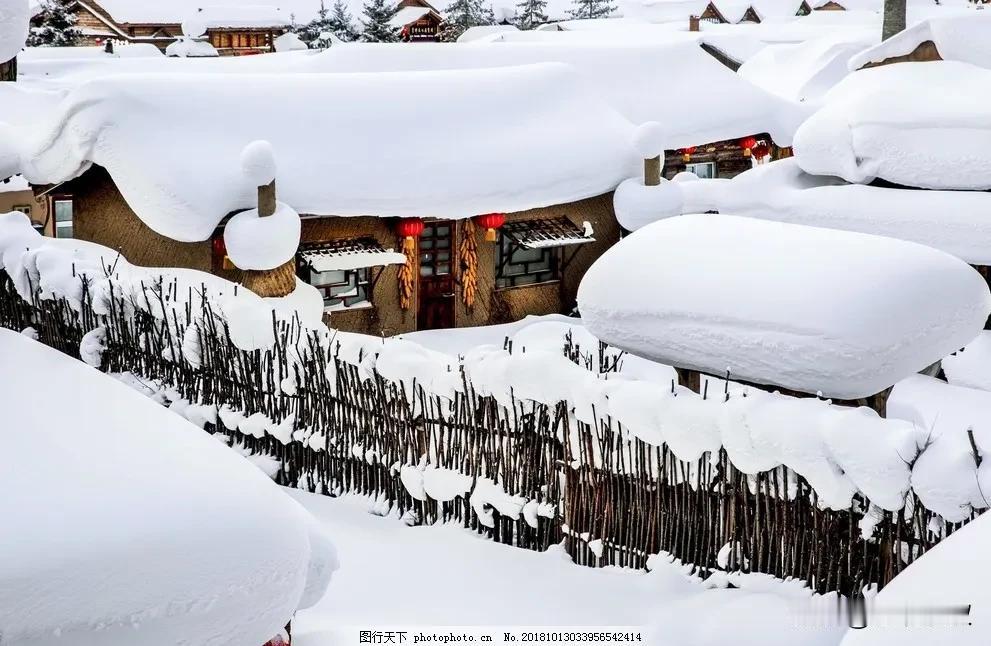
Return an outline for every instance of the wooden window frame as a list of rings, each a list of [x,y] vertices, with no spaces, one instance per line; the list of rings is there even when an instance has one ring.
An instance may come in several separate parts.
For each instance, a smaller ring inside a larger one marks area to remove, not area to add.
[[[363,267],[355,269],[331,270],[324,272],[310,271],[307,282],[321,293],[324,303],[325,311],[335,312],[362,309],[373,306],[372,295],[374,281],[372,280],[370,268]],[[342,271],[344,275],[344,280],[335,282],[319,282],[320,274],[328,273],[332,271]],[[340,288],[350,288],[356,292],[352,295],[335,295],[333,291]],[[346,301],[353,298],[357,300],[351,305],[347,305]],[[354,307],[360,303],[368,303],[359,307]]]
[[[51,217],[53,225],[53,237],[65,239],[74,239],[74,223],[75,219],[74,206],[74,201],[72,195],[58,195],[51,198]],[[68,221],[58,221],[57,208],[59,203],[68,203],[70,206],[70,217]],[[60,229],[70,229],[70,236],[65,236],[59,235]]]
[[[496,255],[496,289],[500,290],[551,284],[561,282],[563,274],[562,246],[549,246],[533,248],[525,248],[517,244],[509,237],[500,232]],[[541,260],[531,261],[514,261],[512,256],[520,252],[539,252]],[[535,269],[530,265],[546,265],[548,269]],[[532,282],[526,282],[531,276],[535,277]],[[521,268],[521,271],[510,271],[514,268]]]

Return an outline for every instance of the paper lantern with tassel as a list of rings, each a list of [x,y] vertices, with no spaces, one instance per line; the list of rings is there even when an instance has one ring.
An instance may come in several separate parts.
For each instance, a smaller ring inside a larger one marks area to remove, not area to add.
[[[679,152],[681,152],[683,162],[689,163],[691,159],[691,155],[696,151],[696,146],[693,146],[680,149]]]
[[[752,150],[756,145],[756,139],[753,137],[747,137],[740,140],[739,143],[740,148],[742,149],[745,157],[750,157],[752,154]]]
[[[505,215],[500,213],[489,213],[491,214],[480,215],[475,218],[478,225],[486,230],[485,239],[488,242],[495,242],[497,238],[495,231],[505,224]]]
[[[398,235],[402,237],[406,240],[411,240],[421,235],[424,229],[424,224],[421,218],[412,217],[410,218],[402,218],[397,225],[396,230]]]

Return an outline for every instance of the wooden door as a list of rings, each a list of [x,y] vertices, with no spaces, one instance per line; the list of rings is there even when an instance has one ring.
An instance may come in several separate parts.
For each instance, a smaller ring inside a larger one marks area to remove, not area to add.
[[[420,268],[417,323],[417,330],[449,328],[454,326],[455,290],[453,270],[454,236],[454,223],[450,221],[427,222],[419,239]]]

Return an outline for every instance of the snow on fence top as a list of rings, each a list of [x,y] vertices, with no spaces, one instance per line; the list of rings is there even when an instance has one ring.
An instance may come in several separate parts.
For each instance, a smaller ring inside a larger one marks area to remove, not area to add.
[[[304,509],[279,490],[261,470],[177,415],[129,387],[19,333],[0,328],[0,399],[5,419],[0,431],[0,512],[11,531],[0,532],[0,625],[5,639],[15,643],[50,643],[56,634],[64,643],[163,646],[185,642],[192,636],[224,636],[218,644],[261,644],[279,631],[296,611],[320,599],[337,564],[333,548]],[[50,392],[59,392],[59,406],[50,405]]]
[[[913,25],[883,42],[852,57],[849,61],[849,68],[854,71],[872,63],[879,63],[887,59],[909,55],[925,42],[930,40],[935,45],[942,59],[965,62],[984,67],[991,67],[991,14],[967,12],[969,13],[946,17],[928,19]]]
[[[445,44],[422,43],[415,48],[400,48],[377,44],[358,44],[331,49],[300,62],[297,69],[324,72],[375,72],[503,67],[543,62],[558,62],[570,64],[589,82],[602,100],[612,105],[634,123],[657,121],[664,125],[668,148],[690,146],[768,131],[778,145],[789,145],[796,128],[810,114],[807,108],[772,95],[744,80],[699,47],[696,37],[677,37],[658,42],[606,40],[596,41],[477,43],[452,48]]]
[[[0,168],[0,175],[21,172],[35,183],[52,183],[75,178],[94,163],[106,168],[134,212],[157,233],[182,241],[206,240],[224,216],[235,210],[256,206],[255,186],[242,175],[239,158],[244,145],[259,138],[271,142],[278,165],[279,198],[300,213],[314,215],[468,217],[481,213],[517,211],[587,198],[607,192],[636,171],[639,162],[630,142],[634,126],[604,103],[564,64],[544,64],[483,70],[388,74],[329,74],[124,76],[99,79],[70,91],[51,119],[34,135],[13,143],[22,168]]]
[[[810,174],[838,176],[854,183],[866,184],[878,178],[898,184],[921,188],[983,190],[991,187],[991,71],[965,63],[943,61],[939,62],[897,64],[862,70],[848,76],[827,94],[824,106],[801,126],[795,136],[795,155],[801,168]]]
[[[625,239],[594,263],[582,281],[577,299],[588,329],[600,339],[638,355],[685,368],[757,382],[846,400],[873,395],[944,357],[976,337],[991,312],[991,295],[981,277],[963,262],[931,248],[887,238],[720,215],[691,215],[656,222]]]

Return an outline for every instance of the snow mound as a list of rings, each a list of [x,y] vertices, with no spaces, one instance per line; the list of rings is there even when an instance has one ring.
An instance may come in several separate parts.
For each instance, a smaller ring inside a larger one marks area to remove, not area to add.
[[[646,186],[641,178],[630,178],[621,183],[615,192],[613,200],[616,217],[621,226],[630,231],[634,231],[654,221],[665,218],[680,215],[684,206],[684,199],[682,191],[682,182],[674,182],[662,179],[658,186]]]
[[[991,69],[991,39],[987,38],[991,30],[991,16],[981,13],[967,12],[959,15],[931,18],[913,25],[883,42],[852,57],[849,61],[849,68],[853,71],[871,63],[879,63],[887,59],[911,54],[918,46],[927,41],[933,41],[942,59],[964,62]]]
[[[301,40],[298,35],[292,32],[286,32],[274,40],[274,47],[276,52],[301,51],[309,49],[306,43]]]
[[[0,63],[6,62],[16,57],[25,44],[29,31],[29,20],[31,13],[28,0],[5,0],[0,8]]]
[[[226,225],[224,237],[228,255],[237,268],[247,270],[266,270],[278,267],[293,259],[299,246],[301,231],[301,222],[298,214],[286,204],[279,202],[274,214],[261,218],[256,208],[236,214]]]
[[[897,64],[862,70],[847,77],[826,96],[825,105],[798,129],[794,140],[795,155],[801,168],[809,174],[840,177],[852,183],[867,184],[877,179],[917,188],[979,190],[991,189],[991,100],[991,71],[963,63],[945,61],[920,64]]]
[[[253,186],[258,186],[266,185],[275,180],[277,169],[272,145],[268,141],[258,140],[250,143],[244,148],[241,154],[241,168]]]
[[[634,134],[634,146],[641,157],[647,159],[663,154],[665,148],[664,144],[665,136],[665,132],[663,126],[655,121],[640,124]]]
[[[587,328],[599,339],[646,358],[715,375],[731,374],[736,379],[780,386],[842,399],[853,399],[875,394],[966,344],[980,332],[991,310],[991,294],[980,275],[960,260],[931,248],[893,239],[721,215],[692,215],[656,222],[621,241],[593,264],[581,283],[577,299]]]
[[[203,40],[197,40],[191,37],[181,36],[175,41],[167,46],[165,51],[166,57],[187,58],[208,58],[219,57],[219,54],[212,44]]]
[[[279,152],[279,197],[302,214],[462,218],[490,212],[513,212],[606,194],[640,165],[631,144],[633,126],[599,98],[564,64],[542,64],[498,69],[392,74],[152,74],[102,77],[71,90],[50,119],[14,141],[27,180],[46,183],[77,177],[93,163],[106,168],[132,210],[154,231],[180,241],[205,240],[228,213],[256,206],[256,188],[243,180],[237,160],[247,143],[264,138]],[[422,132],[443,131],[450,135],[431,142],[431,155],[423,154]],[[409,105],[417,105],[416,128],[382,126],[409,122]],[[148,156],[151,148],[178,151],[175,155]],[[226,61],[170,61],[185,66]]]
[[[0,623],[5,638],[26,646],[68,642],[82,646],[113,646],[138,643],[149,646],[168,646],[186,641],[193,634],[216,646],[262,644],[284,626],[296,610],[319,600],[337,563],[333,548],[306,512],[252,464],[185,420],[123,384],[63,354],[9,330],[0,330],[0,376],[5,423],[0,430],[0,514],[18,531],[0,533]],[[60,405],[52,407],[36,386],[40,378],[60,392]]]

